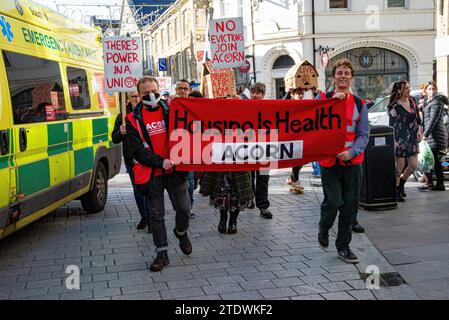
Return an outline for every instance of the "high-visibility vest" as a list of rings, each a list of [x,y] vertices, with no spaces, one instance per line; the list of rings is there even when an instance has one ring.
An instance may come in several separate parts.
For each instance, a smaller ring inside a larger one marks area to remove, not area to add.
[[[357,107],[356,99],[353,95],[349,93],[347,99],[346,109],[347,127],[346,133],[345,144],[343,151],[350,150],[353,146],[356,139],[356,127],[361,117],[361,108]],[[348,161],[343,161],[337,158],[331,158],[319,161],[320,166],[329,168],[334,166],[338,159],[340,165],[344,166],[348,166],[357,165],[363,163],[364,159],[364,152],[354,157]]]
[[[141,108],[144,127],[143,129],[141,125],[135,118],[133,112],[128,114],[127,118],[131,124],[138,132],[145,148],[146,149],[160,156],[165,159],[169,159],[169,153],[167,129],[162,108],[156,111],[149,112],[145,108]],[[139,185],[146,184],[151,180],[152,176],[159,176],[163,174],[163,169],[159,168],[154,168],[141,164],[134,159],[133,171],[134,179],[134,184]],[[148,143],[142,130],[147,130],[151,146]],[[171,173],[171,171],[165,173]]]

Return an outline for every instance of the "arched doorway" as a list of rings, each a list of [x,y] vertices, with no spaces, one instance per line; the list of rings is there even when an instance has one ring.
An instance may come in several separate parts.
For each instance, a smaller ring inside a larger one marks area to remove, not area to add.
[[[332,58],[326,68],[326,90],[330,90],[332,83],[332,70],[334,65],[339,59],[346,58],[350,60],[355,70],[355,77],[353,87],[354,92],[359,96],[363,98],[369,97],[373,99],[384,97],[389,94],[393,83],[402,79],[409,80],[409,66],[406,59],[402,56],[392,51],[386,49],[370,47],[351,49]]]
[[[285,90],[284,77],[288,70],[295,65],[294,59],[288,55],[281,55],[274,61],[272,69],[272,73],[275,81],[275,85],[276,99],[282,99],[286,93]]]

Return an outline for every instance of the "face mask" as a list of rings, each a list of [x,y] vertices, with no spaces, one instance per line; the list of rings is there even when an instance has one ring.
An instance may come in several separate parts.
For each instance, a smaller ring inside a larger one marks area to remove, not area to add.
[[[142,102],[143,104],[146,109],[153,109],[158,107],[159,102],[161,99],[161,97],[159,93],[151,93],[142,97]]]

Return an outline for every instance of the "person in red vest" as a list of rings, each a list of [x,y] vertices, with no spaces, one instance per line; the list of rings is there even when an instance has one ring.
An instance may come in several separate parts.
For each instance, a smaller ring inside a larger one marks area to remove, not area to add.
[[[321,246],[326,248],[329,244],[329,230],[333,225],[339,211],[338,232],[336,242],[338,256],[344,261],[350,263],[358,263],[358,258],[349,247],[352,237],[352,226],[357,216],[359,197],[362,181],[362,164],[364,160],[364,151],[368,143],[369,135],[369,125],[367,108],[360,98],[351,94],[350,89],[355,70],[348,59],[340,59],[333,67],[332,75],[335,86],[335,91],[326,93],[325,97],[346,100],[347,126],[346,141],[344,149],[336,157],[320,161],[321,174],[324,197],[321,207],[321,218],[319,224],[318,240]]]
[[[126,122],[127,138],[130,151],[134,158],[133,172],[137,189],[148,197],[150,209],[150,216],[153,233],[153,240],[156,247],[157,256],[150,266],[150,271],[160,271],[169,264],[167,233],[165,223],[164,190],[167,190],[174,209],[176,213],[176,226],[173,231],[175,235],[179,240],[180,249],[185,255],[190,255],[192,251],[192,245],[187,234],[191,209],[188,189],[187,172],[179,172],[175,170],[174,162],[170,160],[168,128],[169,108],[165,101],[160,99],[157,80],[149,76],[144,76],[137,83],[137,88],[142,100],[132,113],[128,114]]]

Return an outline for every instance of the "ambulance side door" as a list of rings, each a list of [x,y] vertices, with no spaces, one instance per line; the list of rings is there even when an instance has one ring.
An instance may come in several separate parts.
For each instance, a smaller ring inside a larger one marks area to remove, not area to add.
[[[10,205],[16,201],[16,187],[15,178],[16,168],[14,158],[14,153],[13,134],[12,127],[13,129],[12,113],[9,93],[7,89],[7,84],[3,56],[0,52],[0,135],[0,237],[3,232],[2,230],[9,224],[10,216]]]
[[[17,197],[20,204],[20,220],[38,211],[67,196],[70,191],[68,147],[68,129],[63,86],[59,63],[55,61],[10,51],[4,51],[3,58],[9,61],[5,64],[13,117],[13,137],[15,149],[15,160],[17,167],[16,177],[17,183]]]

